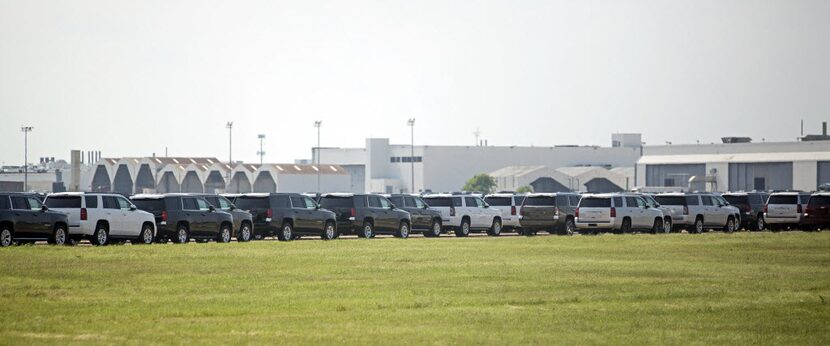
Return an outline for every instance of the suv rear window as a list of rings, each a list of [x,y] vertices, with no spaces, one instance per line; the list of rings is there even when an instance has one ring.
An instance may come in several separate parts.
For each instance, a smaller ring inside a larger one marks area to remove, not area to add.
[[[81,208],[81,196],[53,196],[46,199],[45,205],[50,208]]]
[[[660,205],[682,206],[686,205],[686,199],[682,196],[655,196],[655,198]]]
[[[446,197],[428,197],[423,199],[432,207],[449,207],[453,206],[453,203],[452,198]]]
[[[320,204],[321,208],[329,209],[330,208],[353,208],[353,197],[344,197],[326,196],[321,199]]]
[[[388,199],[396,206],[399,207],[412,207],[404,204],[404,201],[402,196],[393,196]]]
[[[590,208],[611,208],[611,198],[583,197],[580,202],[579,207]]]
[[[809,201],[808,205],[813,206],[825,206],[830,205],[830,196],[820,195],[816,196],[812,196]]]
[[[556,206],[556,198],[547,196],[529,196],[524,199],[523,206]]]
[[[768,204],[797,204],[797,197],[799,196],[793,195],[772,195],[769,199]]]
[[[724,195],[723,198],[727,200],[727,202],[728,202],[733,205],[748,204],[748,196],[736,196]]]
[[[511,197],[485,197],[485,199],[484,199],[486,203],[492,206],[511,206]]]
[[[236,199],[234,204],[239,208],[244,210],[261,209],[269,209],[269,202],[267,197],[257,197],[241,196]]]
[[[133,199],[132,202],[136,207],[138,209],[150,212],[160,212],[165,210],[165,206],[164,199]]]

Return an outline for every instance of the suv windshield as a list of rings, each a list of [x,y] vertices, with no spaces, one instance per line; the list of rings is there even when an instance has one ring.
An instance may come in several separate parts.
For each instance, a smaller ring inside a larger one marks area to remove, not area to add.
[[[511,206],[511,197],[494,197],[490,196],[492,197],[485,197],[484,201],[488,204],[492,206]]]
[[[556,201],[555,197],[543,196],[529,196],[524,199],[523,206],[556,206]]]
[[[453,202],[452,202],[451,198],[445,197],[426,197],[428,198],[424,198],[424,199],[427,203],[428,204],[433,207],[449,207],[453,206]]]
[[[50,208],[81,208],[81,196],[53,196],[46,199],[45,205]]]
[[[686,204],[686,200],[685,197],[681,196],[655,196],[656,201],[661,205],[665,205],[682,206]]]
[[[152,212],[160,211],[164,211],[164,199],[133,199],[132,202],[136,207],[138,209],[147,211]]]
[[[238,208],[245,210],[260,209],[269,209],[269,202],[267,197],[259,197],[241,196],[236,199],[235,204]]]
[[[795,195],[772,195],[769,199],[768,204],[797,204],[797,196]]]
[[[748,197],[746,196],[725,195],[724,195],[723,198],[728,202],[733,205],[748,204]]]
[[[579,207],[590,208],[611,208],[611,199],[609,198],[585,197],[583,197],[580,202]]]
[[[352,197],[342,197],[330,196],[326,196],[321,199],[320,204],[321,208],[327,209],[334,208],[351,208],[353,205],[353,201]]]

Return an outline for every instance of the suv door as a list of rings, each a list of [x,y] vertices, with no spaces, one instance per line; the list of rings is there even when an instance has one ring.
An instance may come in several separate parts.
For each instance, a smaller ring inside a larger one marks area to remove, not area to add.
[[[35,219],[28,203],[27,199],[23,196],[13,196],[15,195],[11,196],[10,195],[12,207],[12,214],[17,220],[15,228],[15,237],[20,238],[40,238],[39,232],[35,223]]]
[[[131,210],[133,206],[127,199],[121,196],[115,197],[119,207],[121,228],[119,231],[122,235],[138,235],[140,231],[141,226],[139,223],[138,213]]]
[[[479,227],[486,228],[491,227],[494,219],[494,210],[490,209],[486,203],[482,199],[478,197],[473,197],[476,204],[477,211],[479,216]]]
[[[429,212],[430,211],[427,206],[426,202],[419,197],[413,197],[412,200],[415,203],[412,207],[413,210],[417,210],[420,216],[421,223],[419,227],[426,229],[430,229],[432,225],[432,221],[433,217]]]
[[[203,228],[203,220],[201,217],[201,212],[198,203],[194,197],[181,197],[182,209],[181,213],[184,219],[189,223],[191,236],[200,236],[204,233]]]
[[[706,195],[702,195],[700,196],[704,212],[704,224],[707,226],[715,225],[719,225],[721,216],[720,217],[719,207],[717,207],[716,203],[712,196]]]
[[[370,195],[366,196],[367,204],[367,216],[374,218],[374,225],[376,229],[384,229],[388,228],[388,221],[385,215],[386,212],[381,206],[380,196]]]
[[[318,230],[322,231],[325,227],[325,224],[327,217],[326,213],[320,209],[318,205],[314,200],[306,196],[302,196],[305,203],[305,208],[310,212],[311,216],[309,220],[309,225],[312,230]]]
[[[481,227],[481,215],[476,203],[474,197],[469,196],[467,197],[463,197],[463,206],[464,214],[469,216],[470,222],[472,228],[476,228]]]
[[[399,222],[394,212],[392,212],[391,208],[393,204],[389,200],[384,197],[376,196],[379,200],[382,211],[384,228],[388,230],[397,230]]]
[[[638,228],[642,227],[642,220],[643,216],[642,213],[642,209],[638,208],[636,197],[630,196],[623,197],[625,206],[623,210],[622,216],[629,216],[631,220],[631,228]],[[619,208],[618,210],[618,217],[619,215]]]
[[[103,218],[108,221],[109,225],[109,235],[121,235],[124,227],[117,200],[114,196],[101,195],[103,206],[102,210]]]
[[[296,230],[302,231],[306,231],[312,228],[312,220],[313,216],[310,210],[306,208],[306,203],[303,196],[290,196],[290,200],[292,207],[292,211],[294,215],[294,226]]]
[[[195,198],[199,210],[197,217],[199,225],[199,231],[202,236],[209,236],[211,237],[219,233],[219,213],[213,212],[210,211],[211,205],[204,199],[200,197]]]
[[[33,219],[33,223],[38,234],[38,237],[47,238],[51,236],[52,230],[52,226],[51,222],[50,217],[47,213],[43,211],[42,206],[43,208],[42,202],[38,199],[34,197],[26,197],[31,211]]]

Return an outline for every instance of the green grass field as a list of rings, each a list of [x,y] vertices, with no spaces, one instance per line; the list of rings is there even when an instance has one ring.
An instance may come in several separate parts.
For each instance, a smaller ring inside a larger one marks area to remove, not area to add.
[[[392,239],[276,242],[264,241],[247,243],[87,247],[24,246],[0,249],[0,295],[0,344],[53,343],[221,343],[471,344],[578,344],[593,343],[662,344],[830,344],[830,233],[772,233],[641,235],[502,237]]]

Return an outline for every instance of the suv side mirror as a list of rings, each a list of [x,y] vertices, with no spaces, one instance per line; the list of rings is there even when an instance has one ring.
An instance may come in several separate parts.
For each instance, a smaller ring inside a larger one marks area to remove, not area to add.
[[[209,205],[209,210],[210,212],[214,212],[215,211],[215,207],[211,205],[210,207]]]
[[[396,209],[396,206],[393,204],[392,203],[389,207],[390,210],[392,210]]]
[[[46,211],[50,209],[45,205],[42,205],[41,207],[41,211],[45,212]]]
[[[131,210],[129,211],[133,211],[137,210],[137,207],[133,205],[131,205],[129,209]]]

